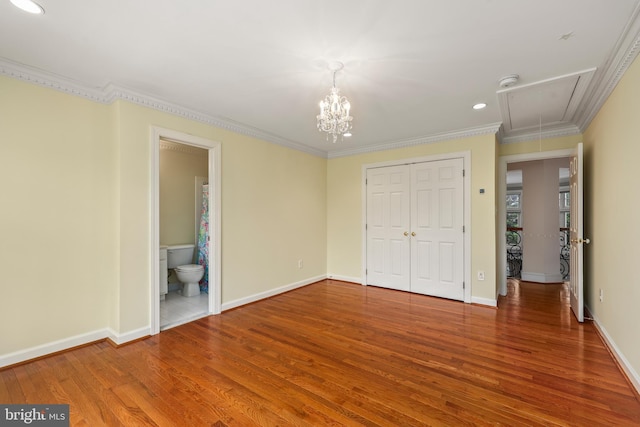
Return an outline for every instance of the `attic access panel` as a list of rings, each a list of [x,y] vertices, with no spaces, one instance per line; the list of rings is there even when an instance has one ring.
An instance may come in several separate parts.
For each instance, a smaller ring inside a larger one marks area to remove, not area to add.
[[[559,124],[574,124],[576,110],[581,103],[595,69],[585,71],[524,85],[501,90],[497,92],[505,132],[530,131],[543,126],[547,127]]]

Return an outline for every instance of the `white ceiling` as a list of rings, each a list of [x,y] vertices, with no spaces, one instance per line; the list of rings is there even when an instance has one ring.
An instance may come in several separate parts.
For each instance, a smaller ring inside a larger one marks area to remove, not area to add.
[[[506,143],[534,135],[551,136],[582,132],[637,53],[640,23],[637,17],[640,0],[330,0],[319,1],[303,0],[135,0],[37,0],[47,12],[37,17],[16,9],[8,0],[0,0],[0,74],[27,80],[104,102],[123,98],[323,156],[333,157],[359,152],[497,131]],[[346,65],[337,75],[336,84],[352,103],[353,136],[333,145],[315,128],[319,101],[329,92],[332,76],[326,64],[336,59]],[[517,85],[505,90],[497,85],[500,77],[515,73],[521,77]],[[584,84],[578,96],[559,81],[575,85],[580,78]],[[489,105],[478,112],[470,107],[479,101]],[[544,123],[548,109],[554,122]],[[509,100],[519,108],[512,111]]]

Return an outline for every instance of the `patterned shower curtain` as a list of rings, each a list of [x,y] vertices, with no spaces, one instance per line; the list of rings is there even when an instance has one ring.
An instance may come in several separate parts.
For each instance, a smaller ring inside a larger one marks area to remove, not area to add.
[[[208,278],[209,274],[208,262],[209,256],[208,252],[209,232],[209,192],[208,185],[204,184],[202,188],[203,195],[202,204],[200,225],[198,237],[198,264],[203,265],[204,267],[204,275],[199,284],[201,291],[208,293]]]

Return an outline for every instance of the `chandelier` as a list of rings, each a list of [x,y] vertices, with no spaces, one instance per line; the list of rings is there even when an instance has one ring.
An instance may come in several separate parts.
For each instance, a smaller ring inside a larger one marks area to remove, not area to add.
[[[350,136],[349,132],[352,127],[352,121],[353,117],[349,115],[351,106],[346,97],[340,95],[340,90],[336,87],[335,80],[336,72],[343,68],[343,64],[339,62],[330,64],[329,69],[333,71],[333,86],[330,94],[325,97],[320,103],[320,113],[317,117],[317,127],[319,131],[327,133],[327,141],[332,135],[332,142],[336,143],[339,136],[342,141],[344,136]]]

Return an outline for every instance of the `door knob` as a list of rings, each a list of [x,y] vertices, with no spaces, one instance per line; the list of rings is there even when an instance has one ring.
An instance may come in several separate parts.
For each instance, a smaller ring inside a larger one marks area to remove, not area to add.
[[[402,234],[404,234],[404,236],[408,236],[410,234],[406,231]]]
[[[416,234],[417,233],[413,232],[412,231],[411,236],[416,236]]]
[[[571,239],[571,243],[576,244],[580,244],[584,243],[588,244],[590,243],[590,239],[587,239],[580,238],[576,239]]]

